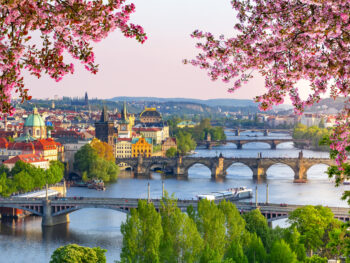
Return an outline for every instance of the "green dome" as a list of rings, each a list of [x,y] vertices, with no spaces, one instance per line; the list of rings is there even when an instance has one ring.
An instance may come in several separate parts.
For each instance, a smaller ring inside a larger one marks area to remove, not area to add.
[[[29,115],[29,116],[26,120],[24,124],[24,127],[45,127],[45,123],[44,121],[38,112],[37,108],[34,108],[33,113],[34,114]]]

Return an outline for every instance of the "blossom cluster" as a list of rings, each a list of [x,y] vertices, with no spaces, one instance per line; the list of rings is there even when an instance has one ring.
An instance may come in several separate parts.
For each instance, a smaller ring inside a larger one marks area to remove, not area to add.
[[[222,36],[215,38],[211,33],[207,33],[197,30],[192,33],[192,37],[200,40],[195,46],[201,50],[196,59],[184,61],[207,71],[212,80],[221,79],[225,82],[233,81],[233,85],[228,91],[232,92],[241,87],[254,76],[255,72],[261,74],[265,79],[266,93],[256,97],[261,109],[268,110],[274,105],[282,104],[288,95],[294,106],[296,113],[301,114],[305,108],[319,101],[322,94],[330,94],[333,98],[340,97],[346,97],[345,104],[349,103],[350,81],[350,0],[231,0],[232,6],[236,12],[239,22],[235,26],[236,36],[228,38]],[[337,160],[339,167],[347,158],[346,148],[350,146],[349,125],[347,117],[350,113],[350,108],[344,107],[344,111],[340,114],[337,128],[332,138],[332,148],[337,149],[339,153]],[[301,99],[297,85],[300,80],[307,80],[310,84],[311,92],[306,100]]]
[[[28,94],[28,89],[25,89],[21,73],[24,68],[39,78],[43,74],[47,74],[56,81],[60,81],[64,75],[74,72],[74,64],[64,62],[64,52],[68,53],[74,58],[85,64],[85,68],[95,74],[99,70],[95,60],[91,42],[97,42],[106,37],[111,32],[118,29],[127,37],[133,38],[142,43],[147,39],[142,27],[129,22],[130,16],[135,10],[134,4],[125,4],[125,0],[110,0],[105,4],[100,0],[0,0],[0,113],[13,113],[14,108],[11,104],[11,95],[13,91],[18,92],[22,102],[31,98]],[[31,38],[39,33],[41,38],[40,45],[32,43]]]

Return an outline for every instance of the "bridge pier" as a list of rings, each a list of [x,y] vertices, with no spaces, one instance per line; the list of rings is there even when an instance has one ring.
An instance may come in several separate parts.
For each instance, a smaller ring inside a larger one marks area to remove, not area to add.
[[[270,130],[266,129],[264,131],[264,136],[268,136],[269,135],[269,131]]]
[[[242,148],[242,144],[239,140],[236,145],[237,147],[237,149],[241,150]]]
[[[217,158],[217,159],[211,170],[212,178],[223,177],[225,177],[227,173],[226,169],[224,169],[224,158],[221,153],[219,158]]]
[[[235,131],[235,136],[240,136],[240,130],[238,129],[236,130]]]
[[[265,166],[264,168],[261,164],[261,160],[258,160],[256,164],[252,167],[251,168],[253,172],[253,179],[259,180],[262,179],[266,179],[266,171]]]
[[[295,174],[294,183],[306,183],[307,181],[307,173],[308,167],[305,166],[302,152],[300,152],[296,167]]]
[[[272,139],[271,148],[272,150],[276,150],[277,146],[276,148],[276,142],[273,140]]]
[[[42,226],[46,227],[47,226],[52,226],[60,224],[68,223],[69,221],[69,214],[63,214],[55,216],[52,216],[52,209],[51,202],[50,200],[46,200],[44,201],[43,202],[43,209]]]

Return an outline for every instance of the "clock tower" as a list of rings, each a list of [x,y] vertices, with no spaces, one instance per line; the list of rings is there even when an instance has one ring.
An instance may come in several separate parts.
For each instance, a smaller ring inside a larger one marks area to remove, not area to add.
[[[121,138],[131,138],[131,131],[132,127],[131,123],[130,123],[127,115],[126,102],[124,102],[124,106],[122,111],[121,114],[121,121],[119,122],[118,133],[118,137]]]

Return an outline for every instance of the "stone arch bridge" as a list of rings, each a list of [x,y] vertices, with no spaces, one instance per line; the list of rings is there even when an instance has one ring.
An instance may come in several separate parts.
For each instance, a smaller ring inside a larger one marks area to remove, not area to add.
[[[310,140],[296,139],[291,139],[293,138],[287,139],[265,139],[257,138],[255,139],[233,139],[222,141],[209,141],[211,140],[201,141],[197,142],[197,145],[203,145],[210,149],[214,146],[216,146],[228,143],[232,143],[236,145],[238,150],[239,150],[243,149],[243,145],[254,142],[265,143],[269,145],[272,150],[276,150],[278,145],[282,143],[289,142],[298,143],[301,145],[306,146],[310,146]]]
[[[252,170],[254,179],[266,178],[266,171],[273,165],[278,163],[288,165],[294,172],[294,178],[295,182],[302,182],[307,180],[307,170],[316,164],[335,165],[335,161],[328,158],[304,158],[301,151],[298,158],[262,158],[260,154],[259,154],[258,158],[244,158],[238,157],[226,158],[221,155],[218,157],[180,157],[172,158],[156,157],[144,158],[140,156],[137,158],[124,158],[116,159],[116,164],[125,163],[131,167],[135,175],[141,175],[146,176],[150,175],[151,171],[155,169],[159,169],[163,171],[179,177],[188,177],[188,171],[194,164],[202,164],[210,169],[212,178],[225,177],[227,173],[227,169],[233,164],[238,163],[244,164]]]

